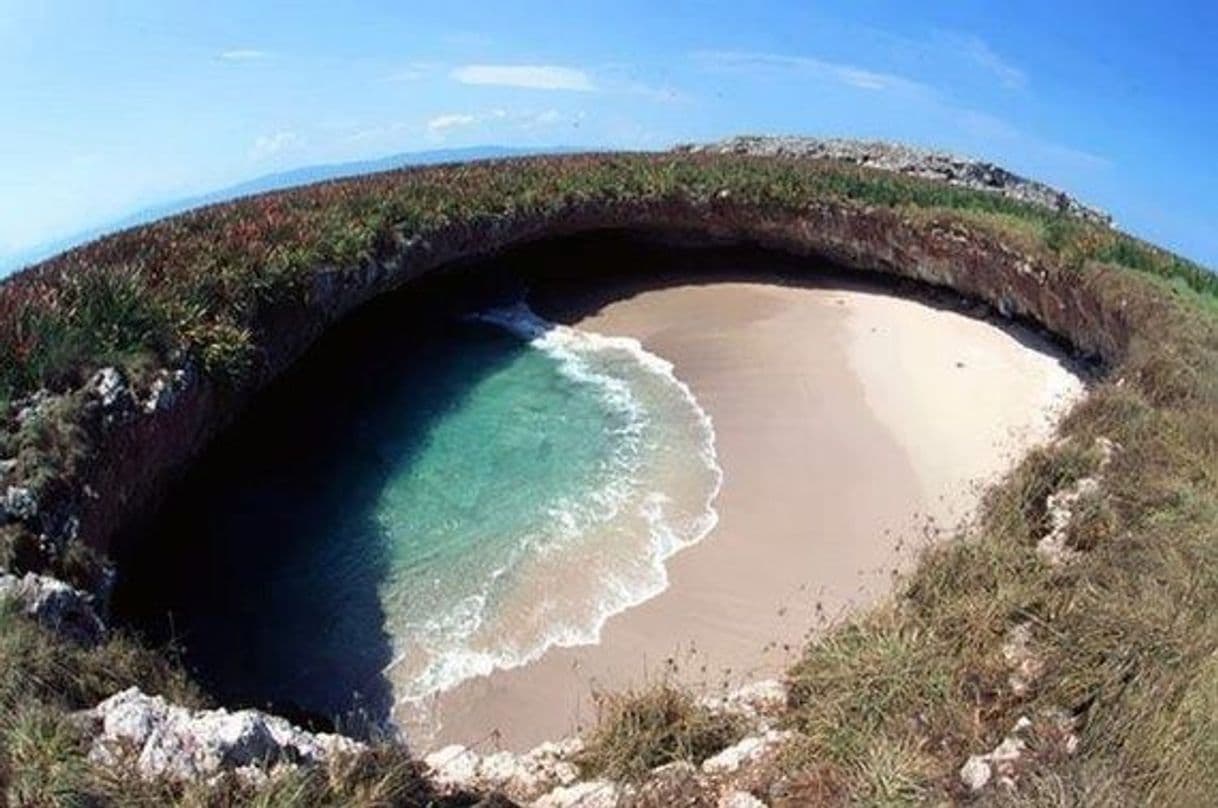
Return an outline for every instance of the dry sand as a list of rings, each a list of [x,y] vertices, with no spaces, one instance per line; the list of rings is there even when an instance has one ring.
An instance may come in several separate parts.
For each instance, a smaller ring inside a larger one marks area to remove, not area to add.
[[[809,633],[888,590],[893,572],[907,566],[914,547],[927,539],[928,528],[952,524],[972,513],[980,484],[1002,473],[1027,446],[1050,438],[1056,416],[1081,393],[1081,383],[1048,344],[1024,330],[988,322],[853,282],[828,289],[753,282],[686,283],[627,294],[572,321],[585,330],[638,337],[647,349],[671,361],[713,420],[724,484],[716,503],[720,523],[702,542],[669,560],[670,587],[658,597],[608,620],[599,645],[553,650],[532,664],[466,682],[434,699],[429,720],[442,726],[437,736],[414,741],[423,749],[451,743],[522,750],[595,722],[594,689],[616,689],[660,674],[674,661],[680,678],[709,688],[780,675]],[[535,304],[543,315],[572,322],[571,311]]]

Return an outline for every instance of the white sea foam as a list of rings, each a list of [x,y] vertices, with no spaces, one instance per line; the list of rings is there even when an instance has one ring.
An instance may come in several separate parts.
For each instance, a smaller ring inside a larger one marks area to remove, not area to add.
[[[548,534],[523,538],[506,564],[491,574],[479,594],[466,598],[448,612],[412,627],[410,644],[425,638],[428,657],[421,670],[413,670],[408,682],[392,675],[400,706],[418,709],[426,699],[472,678],[528,664],[553,648],[597,644],[608,618],[659,595],[670,585],[665,562],[674,554],[708,536],[719,519],[713,505],[723,478],[717,461],[713,425],[688,386],[675,375],[673,364],[645,350],[636,338],[603,335],[545,321],[523,302],[474,314],[472,319],[505,329],[557,361],[560,372],[575,383],[595,387],[607,407],[621,416],[617,447],[608,462],[609,482],[575,501],[561,498],[547,506]],[[594,612],[562,619],[563,604],[545,600],[544,592],[529,593],[538,609],[557,615],[540,635],[488,649],[473,647],[470,641],[490,618],[499,588],[511,586],[512,569],[552,554],[581,552],[576,540],[623,515],[636,519],[647,533],[647,545],[643,570],[631,569],[599,579]],[[643,441],[656,414],[648,411],[632,386],[631,375],[642,372],[673,394],[688,409],[698,441],[696,471],[709,475],[704,501],[696,504],[693,513],[681,518],[673,513],[673,492],[640,488],[649,482],[639,478],[648,453],[658,448]],[[419,648],[406,647],[385,669],[389,675]],[[611,372],[618,357],[629,362],[620,372]]]

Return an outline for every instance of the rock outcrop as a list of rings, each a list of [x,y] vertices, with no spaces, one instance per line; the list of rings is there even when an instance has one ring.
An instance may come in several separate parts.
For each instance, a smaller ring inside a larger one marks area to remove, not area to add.
[[[94,598],[53,577],[29,573],[20,577],[0,571],[0,601],[9,600],[24,614],[49,630],[87,647],[92,647],[103,641],[106,635],[106,627],[94,608]]]
[[[1100,455],[1100,462],[1095,473],[1077,480],[1072,484],[1048,496],[1046,503],[1046,515],[1050,524],[1050,530],[1038,540],[1037,551],[1050,565],[1059,566],[1072,560],[1078,555],[1078,551],[1068,546],[1069,532],[1080,503],[1099,495],[1104,473],[1117,447],[1104,437],[1096,438],[1096,447]]]
[[[522,755],[500,750],[485,755],[464,746],[452,745],[428,754],[423,761],[440,793],[498,793],[521,804],[545,808],[608,808],[612,806],[698,806],[731,805],[751,808],[765,804],[751,794],[749,787],[768,780],[764,771],[796,734],[772,727],[787,702],[787,689],[780,681],[766,680],[701,699],[701,703],[710,709],[742,718],[749,733],[742,739],[698,764],[682,760],[657,767],[639,782],[617,783],[601,778],[581,779],[580,762],[586,747],[578,737],[554,743],[547,742]]]
[[[106,554],[116,534],[144,514],[210,442],[244,410],[253,395],[289,367],[334,323],[367,302],[437,270],[536,240],[609,229],[670,236],[679,244],[749,244],[798,256],[812,256],[848,268],[945,286],[991,305],[1006,316],[1027,317],[1072,342],[1080,351],[1116,359],[1126,350],[1130,328],[1118,296],[1100,292],[1116,273],[1094,272],[1082,280],[985,232],[955,222],[909,219],[899,210],[834,199],[811,199],[800,210],[768,211],[710,188],[701,196],[635,203],[568,199],[542,210],[519,210],[474,222],[453,222],[428,233],[399,240],[383,256],[349,267],[320,267],[311,277],[303,301],[269,311],[259,327],[258,361],[236,390],[194,368],[187,357],[170,357],[171,366],[137,386],[115,369],[100,369],[80,389],[66,393],[36,392],[12,404],[14,425],[69,403],[80,408],[89,461],[72,468],[43,469],[41,479],[55,479],[49,490],[27,477],[29,470],[14,468],[0,480],[7,520],[53,549],[74,538]]]
[[[335,755],[356,753],[364,749],[364,745],[345,736],[307,732],[280,718],[255,710],[192,710],[131,688],[106,699],[92,709],[77,715],[92,736],[89,759],[106,766],[133,765],[140,775],[151,780],[164,779],[181,782],[204,780],[229,772],[256,781],[286,767],[322,764]]]
[[[520,756],[503,750],[484,756],[459,744],[445,747],[426,756],[424,760],[438,788],[458,791],[500,792],[515,800],[526,803],[536,800],[552,790],[573,785],[579,778],[579,771],[573,760],[583,751],[583,743],[576,737],[557,742],[547,742]]]
[[[1077,752],[1078,742],[1073,720],[1062,711],[1048,710],[1032,719],[1022,715],[1007,735],[989,752],[969,756],[959,771],[960,782],[972,795],[981,792],[994,784],[1008,790],[1015,789],[1021,777],[1035,769],[1039,759],[1073,755]]]
[[[904,174],[943,181],[953,185],[996,192],[1009,198],[1067,213],[1095,223],[1112,226],[1112,217],[1105,212],[1085,204],[1058,189],[1021,176],[989,162],[889,142],[798,137],[738,136],[711,144],[679,146],[679,150],[695,153],[717,153],[825,159],[837,160]]]

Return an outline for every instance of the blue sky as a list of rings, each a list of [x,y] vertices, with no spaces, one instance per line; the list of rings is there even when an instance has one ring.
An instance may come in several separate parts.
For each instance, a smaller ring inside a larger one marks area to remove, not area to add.
[[[892,138],[987,157],[1071,191],[1113,212],[1122,227],[1218,267],[1218,54],[1218,2],[937,2],[843,2],[484,2],[107,2],[103,0],[0,0],[0,257],[152,205],[295,166],[375,157],[397,152],[484,144],[662,148],[677,142],[765,132]]]

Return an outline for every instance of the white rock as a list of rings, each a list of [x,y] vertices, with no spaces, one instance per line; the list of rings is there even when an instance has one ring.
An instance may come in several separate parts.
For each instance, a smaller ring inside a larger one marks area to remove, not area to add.
[[[23,613],[49,630],[87,647],[97,645],[105,638],[106,628],[94,609],[92,597],[53,577],[28,573],[21,578],[5,573],[0,573],[0,599],[12,599]]]
[[[1043,674],[1044,662],[1032,649],[1032,634],[1030,624],[1025,622],[1014,626],[1008,634],[1001,650],[1005,661],[1012,670],[1008,678],[1008,684],[1015,696],[1025,696],[1033,684]]]
[[[583,750],[583,742],[576,738],[557,742],[545,742],[524,755],[503,751],[483,756],[461,745],[451,745],[429,754],[423,760],[431,771],[433,781],[444,790],[498,791],[517,801],[528,802],[560,786],[568,786],[579,779],[579,771],[569,758]]]
[[[986,756],[974,755],[969,757],[960,770],[959,775],[962,782],[973,792],[979,791],[985,787],[991,779],[993,774],[991,766]]]
[[[82,715],[98,727],[89,752],[90,760],[111,766],[133,757],[138,771],[146,779],[197,780],[230,771],[255,780],[265,776],[267,771],[276,767],[319,764],[334,754],[356,752],[365,746],[344,736],[305,732],[281,718],[253,710],[193,710],[167,702],[163,697],[151,697],[132,687],[104,701]]]
[[[515,754],[505,751],[487,756],[482,759],[475,772],[478,779],[493,782],[505,782],[518,776],[522,767],[520,760]]]
[[[89,386],[105,408],[113,407],[126,391],[126,383],[121,373],[115,367],[104,367],[97,371],[90,381]]]
[[[1023,740],[1015,737],[1007,736],[988,756],[990,761],[996,764],[1001,764],[1015,761],[1019,759],[1026,747]]]
[[[38,512],[38,504],[36,496],[32,490],[26,487],[9,485],[6,489],[4,495],[0,502],[0,511],[15,519],[25,520],[33,518]]]
[[[432,776],[438,785],[466,787],[472,785],[479,770],[480,758],[476,753],[463,746],[454,744],[443,748],[426,756],[424,762],[432,772]]]
[[[718,808],[767,808],[765,803],[747,791],[737,790],[727,792],[718,800]]]
[[[524,755],[515,755],[509,752],[500,752],[483,759],[471,784],[484,790],[498,790],[516,800],[527,801],[535,799],[554,788],[571,784],[578,779],[578,769],[571,763],[560,758],[552,745],[547,748],[538,748]]]
[[[778,680],[770,679],[751,683],[721,695],[713,695],[705,696],[699,700],[701,704],[713,710],[738,714],[753,718],[778,714],[786,707],[788,696],[786,685]]]
[[[993,163],[899,144],[871,141],[782,136],[738,136],[715,143],[677,147],[684,151],[830,159],[860,164],[887,171],[940,180],[952,184],[995,193],[1052,210],[1066,212],[1092,222],[1112,226],[1112,217],[1105,212],[1087,205],[1057,189],[1021,176]]]
[[[621,801],[621,793],[617,785],[607,780],[592,780],[554,789],[532,804],[537,808],[616,808]]]
[[[1120,447],[1106,437],[1097,437],[1095,443],[1101,456],[1096,475],[1082,478],[1070,486],[1056,492],[1046,499],[1046,508],[1050,523],[1050,530],[1037,542],[1037,551],[1046,561],[1055,566],[1068,562],[1076,558],[1080,553],[1065,546],[1070,524],[1077,504],[1081,499],[1095,495],[1100,490],[1101,480],[1100,474],[1105,470]]]
[[[170,409],[176,402],[181,393],[193,378],[189,366],[172,372],[163,369],[151,384],[147,398],[143,401],[141,406],[144,412],[149,414],[162,410]]]
[[[776,747],[789,739],[793,734],[788,731],[776,731],[772,730],[760,735],[749,736],[704,761],[701,767],[704,774],[726,774],[735,772],[745,765],[760,759]]]
[[[1052,494],[1046,499],[1046,509],[1050,522],[1050,529],[1037,543],[1037,552],[1052,565],[1057,566],[1073,560],[1079,555],[1078,551],[1066,546],[1069,528],[1077,503],[1085,497],[1092,496],[1099,490],[1100,482],[1097,477],[1084,477],[1068,487]]]
[[[1026,716],[1021,716],[1016,722],[1011,732],[990,753],[970,756],[962,767],[959,773],[961,781],[973,791],[979,791],[987,785],[995,774],[999,775],[1000,782],[1009,787],[1014,787],[1017,772],[1015,764],[1020,760],[1026,748],[1024,740],[1018,736],[1032,727],[1032,721]]]

